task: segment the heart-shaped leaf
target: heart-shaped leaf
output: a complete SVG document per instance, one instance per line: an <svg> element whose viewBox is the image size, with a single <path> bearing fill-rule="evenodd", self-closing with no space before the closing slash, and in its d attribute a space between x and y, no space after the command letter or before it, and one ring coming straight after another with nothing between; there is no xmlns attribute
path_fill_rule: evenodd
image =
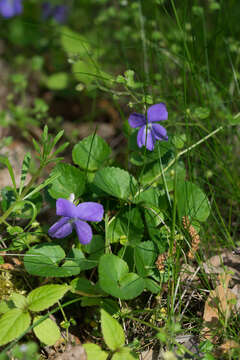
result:
<svg viewBox="0 0 240 360"><path fill-rule="evenodd" d="M73 162L78 165L82 169L91 171L95 171L100 168L103 164L109 157L111 153L111 149L106 142L106 141L99 136L94 134L85 138L75 145L72 152Z"/></svg>
<svg viewBox="0 0 240 360"><path fill-rule="evenodd" d="M100 285L104 291L112 295L121 299L132 299L140 295L144 288L144 280L135 273L129 273L129 269L127 263L118 257L112 254L105 254L100 258L99 267L99 277Z"/></svg>
<svg viewBox="0 0 240 360"><path fill-rule="evenodd" d="M184 216L188 216L190 220L203 222L207 219L210 213L210 205L207 197L204 193L198 186L191 182L187 181L179 180L176 185L177 207L180 219Z"/></svg>
<svg viewBox="0 0 240 360"><path fill-rule="evenodd" d="M24 259L24 265L28 273L32 275L36 275L46 277L65 277L79 274L81 270L89 269L94 267L97 265L97 261L93 260L91 261L86 259L82 251L78 249L74 249L70 252L68 257L64 263L60 267L59 265L65 258L66 254L60 245L45 243L39 244L33 247L25 254Z"/></svg>
<svg viewBox="0 0 240 360"><path fill-rule="evenodd" d="M133 197L136 191L137 185L136 179L126 171L116 167L106 167L97 171L96 175L93 182L94 185L101 190L110 195L118 198L127 200Z"/></svg>
<svg viewBox="0 0 240 360"><path fill-rule="evenodd" d="M62 198L68 198L73 193L77 198L83 194L85 186L85 180L83 172L79 169L69 164L60 163L55 167L51 173L51 176L58 175L55 180L51 184L49 191L48 189L50 195L55 199Z"/></svg>

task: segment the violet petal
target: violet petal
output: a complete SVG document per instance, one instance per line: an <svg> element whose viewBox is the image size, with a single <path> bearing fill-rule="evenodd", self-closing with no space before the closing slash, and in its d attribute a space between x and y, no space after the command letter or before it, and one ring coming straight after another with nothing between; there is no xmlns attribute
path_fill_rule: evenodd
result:
<svg viewBox="0 0 240 360"><path fill-rule="evenodd" d="M75 227L78 237L79 240L81 244L85 245L89 243L91 243L90 242L92 238L92 230L90 226L90 225L83 221L79 220L75 220L74 223Z"/></svg>
<svg viewBox="0 0 240 360"><path fill-rule="evenodd" d="M63 238L71 234L72 232L73 227L71 223L68 221L71 220L67 217L62 217L62 218L52 225L48 231L48 233L51 237L58 238Z"/></svg>
<svg viewBox="0 0 240 360"><path fill-rule="evenodd" d="M77 208L73 203L66 199L60 198L59 198L56 203L56 214L58 215L72 218L77 217Z"/></svg>
<svg viewBox="0 0 240 360"><path fill-rule="evenodd" d="M146 133L145 130L146 129L146 125L144 126L143 126L139 129L137 137L137 141L138 147L142 148L141 147L145 144Z"/></svg>
<svg viewBox="0 0 240 360"><path fill-rule="evenodd" d="M22 0L0 0L0 12L4 18L10 18L21 13L22 11Z"/></svg>
<svg viewBox="0 0 240 360"><path fill-rule="evenodd" d="M164 127L159 124L152 124L152 131L154 135L154 138L157 140L163 140L167 141L168 140L167 131Z"/></svg>
<svg viewBox="0 0 240 360"><path fill-rule="evenodd" d="M146 119L144 115L136 113L134 113L130 115L128 121L130 126L133 128L141 127L145 125L146 123Z"/></svg>
<svg viewBox="0 0 240 360"><path fill-rule="evenodd" d="M152 129L148 129L147 134L147 136L145 140L146 142L146 147L149 151L153 151L154 149L155 144L156 140L154 136L154 133Z"/></svg>
<svg viewBox="0 0 240 360"><path fill-rule="evenodd" d="M62 24L66 21L68 14L68 7L64 5L58 5L54 8L54 12L53 16L56 21L60 24Z"/></svg>
<svg viewBox="0 0 240 360"><path fill-rule="evenodd" d="M76 211L76 215L79 219L87 221L95 221L97 222L102 220L104 212L104 209L102 205L95 202L85 202L78 205Z"/></svg>
<svg viewBox="0 0 240 360"><path fill-rule="evenodd" d="M157 121L167 120L168 116L168 111L167 113L166 105L163 103L158 103L160 104L156 104L149 107L147 111L147 119L149 123Z"/></svg>

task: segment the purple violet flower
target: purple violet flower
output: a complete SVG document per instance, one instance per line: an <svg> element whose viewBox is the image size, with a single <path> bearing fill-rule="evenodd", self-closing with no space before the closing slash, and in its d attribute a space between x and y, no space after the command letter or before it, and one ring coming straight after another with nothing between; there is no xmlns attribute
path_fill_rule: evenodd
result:
<svg viewBox="0 0 240 360"><path fill-rule="evenodd" d="M68 6L66 5L58 5L54 6L52 5L48 2L44 2L42 5L43 17L43 19L47 19L51 17L52 17L60 24L64 23L66 21L68 14Z"/></svg>
<svg viewBox="0 0 240 360"><path fill-rule="evenodd" d="M137 137L137 143L140 148L145 145L147 149L151 151L154 149L155 143L158 140L162 141L163 140L167 141L168 139L167 132L165 128L156 122L160 121L167 120L168 114L165 103L161 103L150 106L147 111L147 119L143 114L135 113L131 114L128 120L131 127L134 128L140 127Z"/></svg>
<svg viewBox="0 0 240 360"><path fill-rule="evenodd" d="M58 238L64 238L72 233L73 228L76 230L80 243L86 245L91 241L92 237L92 230L89 224L86 223L86 221L92 221L97 222L102 220L104 212L104 209L102 205L95 202L86 202L82 203L77 206L67 199L59 198L56 203L56 214L62 216L62 218L52 225L48 231L48 233L51 237Z"/></svg>
<svg viewBox="0 0 240 360"><path fill-rule="evenodd" d="M16 15L19 15L22 11L22 0L0 0L0 14L5 18L10 18Z"/></svg>

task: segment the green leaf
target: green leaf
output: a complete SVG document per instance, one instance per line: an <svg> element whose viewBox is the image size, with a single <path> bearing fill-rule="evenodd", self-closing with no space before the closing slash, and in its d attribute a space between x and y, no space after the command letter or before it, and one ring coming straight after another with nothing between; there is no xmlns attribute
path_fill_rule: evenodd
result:
<svg viewBox="0 0 240 360"><path fill-rule="evenodd" d="M115 351L116 351L123 346L124 346L125 342L125 337L123 329L116 319L115 319L110 315L103 309L101 309L101 327L104 340L110 350Z"/></svg>
<svg viewBox="0 0 240 360"><path fill-rule="evenodd" d="M0 314L3 314L14 308L15 308L15 306L12 300L7 301L1 300L0 303Z"/></svg>
<svg viewBox="0 0 240 360"><path fill-rule="evenodd" d="M158 206L160 193L159 189L155 187L151 187L149 188L138 193L137 192L137 196L133 199L133 201L135 204L148 205Z"/></svg>
<svg viewBox="0 0 240 360"><path fill-rule="evenodd" d="M63 72L59 72L51 75L46 78L46 85L49 89L54 90L62 90L66 88L68 84L68 74Z"/></svg>
<svg viewBox="0 0 240 360"><path fill-rule="evenodd" d="M84 57L91 53L91 48L89 43L86 38L78 33L71 30L68 27L64 26L61 32L61 43L66 53L71 56L75 56Z"/></svg>
<svg viewBox="0 0 240 360"><path fill-rule="evenodd" d="M60 245L45 243L33 246L25 255L24 258L24 264L25 268L29 274L34 275L45 277L63 277L67 276L78 275L81 270L81 266L86 268L86 264L81 264L80 258L81 256L82 262L86 261L84 255L81 250L76 251L72 251L69 255L68 260L64 261L66 255L64 251ZM92 267L96 266L96 261L92 264L88 264L88 269L92 265Z"/></svg>
<svg viewBox="0 0 240 360"><path fill-rule="evenodd" d="M144 280L134 273L128 273L129 269L127 263L121 259L117 256L112 254L105 254L100 258L99 267L99 279L101 288L106 292L112 295L121 299L132 299L140 295L144 288Z"/></svg>
<svg viewBox="0 0 240 360"><path fill-rule="evenodd" d="M93 82L99 81L104 82L108 82L112 80L112 79L111 75L107 74L106 72L102 71L99 64L95 61L94 62L89 59L84 59L86 60L79 60L73 64L72 69L74 75L77 80L80 81L88 86Z"/></svg>
<svg viewBox="0 0 240 360"><path fill-rule="evenodd" d="M208 108L202 107L198 107L194 110L193 115L194 117L199 119L202 120L203 120L209 117L210 113L210 109Z"/></svg>
<svg viewBox="0 0 240 360"><path fill-rule="evenodd" d="M93 183L96 187L108 194L115 197L126 200L133 197L137 187L137 183L134 177L130 175L127 171L114 167L106 167L99 170L96 174Z"/></svg>
<svg viewBox="0 0 240 360"><path fill-rule="evenodd" d="M87 254L89 254L88 260L96 260L98 261L101 256L105 251L105 242L104 238L100 235L93 235L92 241L89 244L85 245L84 249Z"/></svg>
<svg viewBox="0 0 240 360"><path fill-rule="evenodd" d="M100 346L99 346L95 344L89 343L85 343L87 344L83 344L83 346L87 354L87 359L90 360L107 360L108 356L108 353L105 351L101 350Z"/></svg>
<svg viewBox="0 0 240 360"><path fill-rule="evenodd" d="M57 325L54 321L49 318L47 318L38 325L33 328L33 330L37 338L43 343L49 346L53 345L60 339L61 335L60 331ZM34 323L40 320L42 316L36 316L33 321L33 323Z"/></svg>
<svg viewBox="0 0 240 360"><path fill-rule="evenodd" d="M138 274L142 277L146 277L152 274L154 265L157 255L156 248L153 242L151 241L144 241L146 242L142 242L135 247L134 250L134 259Z"/></svg>
<svg viewBox="0 0 240 360"><path fill-rule="evenodd" d="M72 293L75 293L86 296L102 296L103 292L101 289L94 284L89 281L88 279L84 278L75 278L70 284Z"/></svg>
<svg viewBox="0 0 240 360"><path fill-rule="evenodd" d="M139 357L131 351L131 349L127 347L123 347L117 352L113 355L112 360L134 360L139 359Z"/></svg>
<svg viewBox="0 0 240 360"><path fill-rule="evenodd" d="M94 134L85 138L74 146L72 154L73 162L81 168L87 170L91 171L95 171L99 168L103 166L104 162L108 159L111 153L111 149L105 141L99 136Z"/></svg>
<svg viewBox="0 0 240 360"><path fill-rule="evenodd" d="M28 173L31 161L31 153L27 152L23 160L21 172L20 184L19 189L19 195L21 194L26 178L27 173Z"/></svg>
<svg viewBox="0 0 240 360"><path fill-rule="evenodd" d="M31 319L30 315L28 312L24 312L20 309L12 309L4 314L0 319L0 344L1 346L13 340L18 337L27 330L27 329L30 325Z"/></svg>
<svg viewBox="0 0 240 360"><path fill-rule="evenodd" d="M207 197L204 193L198 186L191 182L181 180L177 182L176 186L177 206L179 217L188 216L190 220L204 222L208 217L210 213L210 205Z"/></svg>
<svg viewBox="0 0 240 360"><path fill-rule="evenodd" d="M149 291L155 294L159 293L161 289L161 286L155 281L151 279L147 278L145 280L145 288Z"/></svg>
<svg viewBox="0 0 240 360"><path fill-rule="evenodd" d="M90 306L97 306L100 308L102 308L110 314L112 315L116 314L120 311L119 308L118 304L112 299L108 298L84 297L81 302L81 306L83 307Z"/></svg>
<svg viewBox="0 0 240 360"><path fill-rule="evenodd" d="M26 309L28 304L27 301L26 297L23 295L15 293L13 293L11 297L11 299L16 307L22 310L23 312L24 310L25 309Z"/></svg>
<svg viewBox="0 0 240 360"><path fill-rule="evenodd" d="M27 297L29 306L28 307L29 310L34 311L41 311L46 309L50 307L63 297L65 293L69 290L69 286L67 285L58 285L55 284L51 285L45 285L35 289L29 293Z"/></svg>
<svg viewBox="0 0 240 360"><path fill-rule="evenodd" d="M106 236L108 240L112 243L121 241L120 242L125 244L128 242L132 244L140 242L143 235L144 226L139 209L135 208L130 210L125 208L119 212L116 216L110 220Z"/></svg>
<svg viewBox="0 0 240 360"><path fill-rule="evenodd" d="M73 193L77 199L79 197L83 194L85 187L85 180L83 172L77 168L69 164L61 163L56 165L52 172L50 176L59 175L51 184L50 188L48 191L51 196L56 199L61 198L69 198L70 194Z"/></svg>
<svg viewBox="0 0 240 360"><path fill-rule="evenodd" d="M16 193L16 183L13 169L11 164L7 157L0 155L0 163L2 163L8 168L9 174L11 178L13 185L14 190Z"/></svg>

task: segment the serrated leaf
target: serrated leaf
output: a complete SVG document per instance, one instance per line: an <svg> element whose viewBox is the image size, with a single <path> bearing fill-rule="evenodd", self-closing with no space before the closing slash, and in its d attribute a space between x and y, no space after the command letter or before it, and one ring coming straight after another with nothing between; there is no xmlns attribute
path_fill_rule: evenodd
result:
<svg viewBox="0 0 240 360"><path fill-rule="evenodd" d="M50 307L56 303L56 302L62 298L69 289L69 285L60 285L55 284L51 285L45 285L35 289L28 294L27 298L29 306L28 305L29 310L34 311L41 311L46 309Z"/></svg>
<svg viewBox="0 0 240 360"><path fill-rule="evenodd" d="M101 327L104 340L108 347L113 351L115 351L124 346L125 342L125 337L123 329L116 319L115 319L110 315L103 309L101 309Z"/></svg>
<svg viewBox="0 0 240 360"><path fill-rule="evenodd" d="M121 259L117 256L112 254L105 254L100 258L99 267L99 280L101 288L106 292L112 295L121 299L132 299L140 295L144 288L144 279L140 278L137 274L133 273L129 273L129 269L127 263Z"/></svg>
<svg viewBox="0 0 240 360"><path fill-rule="evenodd" d="M0 319L0 344L1 346L13 340L25 332L30 325L31 319L30 315L28 312L24 312L20 309L12 309L4 314Z"/></svg>
<svg viewBox="0 0 240 360"><path fill-rule="evenodd" d="M135 178L126 171L116 167L106 167L99 170L96 174L93 183L99 189L110 195L121 199L128 200L133 197L136 191L137 187L137 183Z"/></svg>
<svg viewBox="0 0 240 360"><path fill-rule="evenodd" d="M105 140L96 134L94 134L85 138L74 146L72 154L73 162L81 168L87 170L91 171L95 171L99 168L103 166L104 162L108 159L111 153L111 149L105 141Z"/></svg>
<svg viewBox="0 0 240 360"><path fill-rule="evenodd" d="M33 330L36 336L40 341L49 346L53 345L60 339L61 335L59 328L55 322L49 318L48 318L44 320L39 324L33 328ZM42 316L36 316L33 321L33 323L34 323L40 320Z"/></svg>
<svg viewBox="0 0 240 360"><path fill-rule="evenodd" d="M51 187L48 191L51 196L56 199L61 198L69 198L70 194L74 194L76 198L80 197L83 193L85 188L85 178L83 172L77 168L69 164L61 163L56 166L51 173L51 177L58 174L59 176L51 183Z"/></svg>
<svg viewBox="0 0 240 360"><path fill-rule="evenodd" d="M91 343L85 343L87 344L83 344L83 346L87 354L87 359L90 360L107 360L108 356L108 354L107 352L102 350L98 345Z"/></svg>

